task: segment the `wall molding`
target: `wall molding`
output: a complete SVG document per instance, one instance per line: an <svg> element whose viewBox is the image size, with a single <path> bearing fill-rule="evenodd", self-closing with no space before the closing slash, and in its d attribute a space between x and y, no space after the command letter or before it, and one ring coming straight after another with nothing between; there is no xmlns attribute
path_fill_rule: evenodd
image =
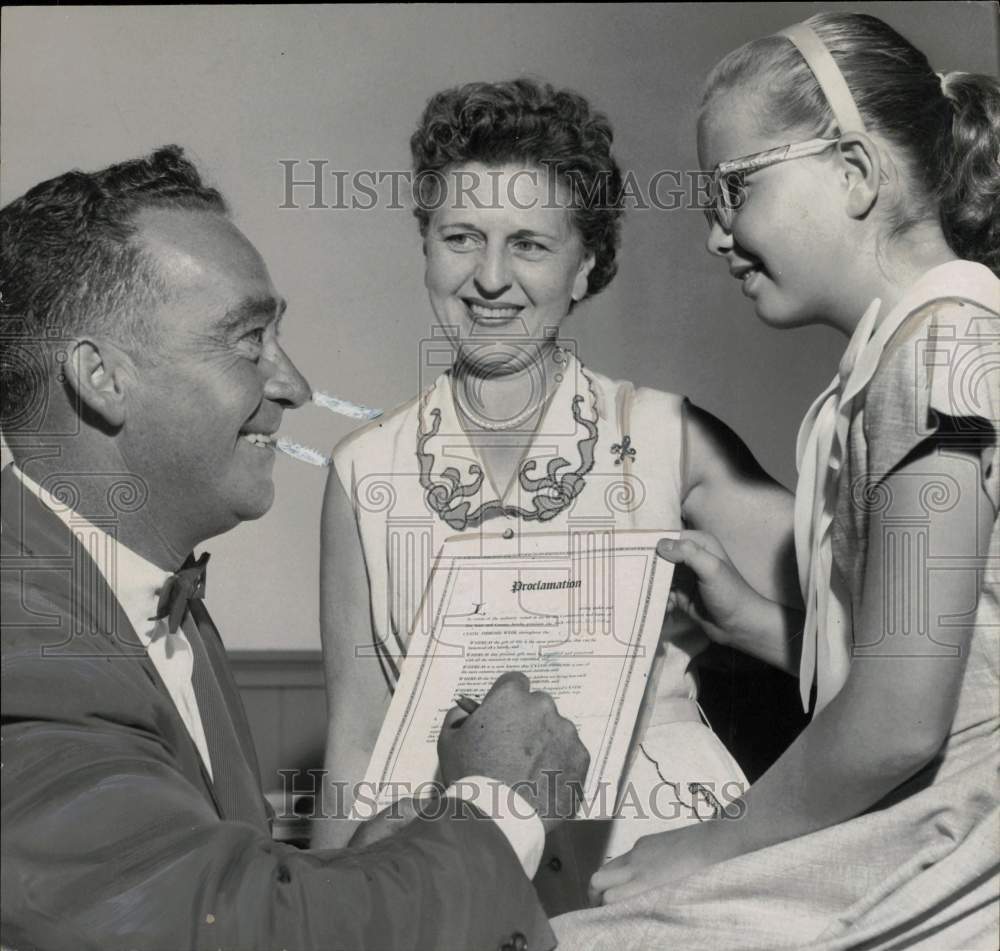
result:
<svg viewBox="0 0 1000 951"><path fill-rule="evenodd" d="M241 690L296 688L312 688L325 690L322 652L313 650L235 650L227 652L236 681Z"/></svg>

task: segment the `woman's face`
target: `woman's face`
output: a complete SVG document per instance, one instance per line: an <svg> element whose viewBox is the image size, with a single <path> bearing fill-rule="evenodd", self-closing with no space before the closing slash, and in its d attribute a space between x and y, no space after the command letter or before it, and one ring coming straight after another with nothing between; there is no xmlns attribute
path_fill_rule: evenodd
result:
<svg viewBox="0 0 1000 951"><path fill-rule="evenodd" d="M469 368L491 375L515 372L539 354L543 343L554 338L573 301L582 299L587 289L587 277L594 264L573 224L566 189L541 168L508 165L495 167L469 163L446 172L447 194L441 196L441 206L431 214L425 241L426 270L425 282L436 318Z"/></svg>

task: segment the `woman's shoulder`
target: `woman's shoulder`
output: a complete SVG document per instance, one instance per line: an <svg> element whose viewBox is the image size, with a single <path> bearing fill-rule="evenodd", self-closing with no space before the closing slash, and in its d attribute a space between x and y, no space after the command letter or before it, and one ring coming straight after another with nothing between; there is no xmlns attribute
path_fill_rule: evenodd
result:
<svg viewBox="0 0 1000 951"><path fill-rule="evenodd" d="M344 436L335 446L332 453L332 458L335 464L341 465L364 454L368 455L390 449L403 434L411 431L417 422L419 406L424 394L418 394Z"/></svg>
<svg viewBox="0 0 1000 951"><path fill-rule="evenodd" d="M610 416L625 401L631 402L633 411L649 409L680 418L686 398L682 395L645 386L638 385L630 380L611 378L587 366L585 371L596 391L598 398L598 408L602 415Z"/></svg>

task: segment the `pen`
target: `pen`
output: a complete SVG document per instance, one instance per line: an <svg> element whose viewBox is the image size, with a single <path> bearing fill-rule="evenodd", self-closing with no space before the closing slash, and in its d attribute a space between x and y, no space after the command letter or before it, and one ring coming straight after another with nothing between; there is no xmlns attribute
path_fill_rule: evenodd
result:
<svg viewBox="0 0 1000 951"><path fill-rule="evenodd" d="M477 710L481 703L464 695L459 695L455 702L462 710L469 714L471 714Z"/></svg>

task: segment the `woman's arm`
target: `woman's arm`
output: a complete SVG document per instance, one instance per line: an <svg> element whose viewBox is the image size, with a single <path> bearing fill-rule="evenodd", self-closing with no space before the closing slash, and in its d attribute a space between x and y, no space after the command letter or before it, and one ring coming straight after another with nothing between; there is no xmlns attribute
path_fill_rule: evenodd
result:
<svg viewBox="0 0 1000 951"><path fill-rule="evenodd" d="M683 536L673 555L665 553L671 561L684 562L701 578L704 569L725 571L727 562L737 572L736 579L717 578L720 587L732 581L729 597L737 600L723 616L713 618L701 597L678 586L679 606L696 618L714 639L755 656L772 665L797 675L800 649L801 602L793 536L794 496L765 472L739 437L713 414L686 403L685 424L687 471L683 512L686 523L697 531ZM697 532L707 532L721 543L721 548ZM744 578L750 589L738 584Z"/></svg>
<svg viewBox="0 0 1000 951"><path fill-rule="evenodd" d="M353 786L362 780L391 696L375 655L368 582L358 529L350 501L335 469L331 466L323 506L321 540L321 629L328 700L329 720L325 764L325 815L338 817L317 823L311 844L313 848L345 847L358 823L347 819L354 799Z"/></svg>
<svg viewBox="0 0 1000 951"><path fill-rule="evenodd" d="M860 815L928 763L939 752L951 729L973 626L974 615L995 513L981 484L979 460L971 453L925 453L912 456L881 483L891 506L871 515L867 564L859 616L855 618L855 653L846 685L743 798L740 821L716 821L640 840L633 852L609 864L595 876L593 887L608 901L620 900L654 885L685 876L716 862L821 829ZM898 556L915 520L929 529L929 547L936 561L947 560L950 568L934 570ZM945 512L926 505L929 490L950 486L956 503Z"/></svg>

